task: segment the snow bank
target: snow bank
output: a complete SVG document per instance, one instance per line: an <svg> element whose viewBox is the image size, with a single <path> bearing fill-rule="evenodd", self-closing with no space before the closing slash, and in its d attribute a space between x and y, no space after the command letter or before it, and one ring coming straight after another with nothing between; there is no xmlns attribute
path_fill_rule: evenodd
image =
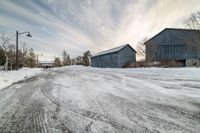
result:
<svg viewBox="0 0 200 133"><path fill-rule="evenodd" d="M42 69L36 68L30 69L32 68L23 68L17 71L15 70L6 72L4 71L0 71L0 89L5 88L5 87L10 85L15 82L22 80L29 77L34 76L42 72Z"/></svg>

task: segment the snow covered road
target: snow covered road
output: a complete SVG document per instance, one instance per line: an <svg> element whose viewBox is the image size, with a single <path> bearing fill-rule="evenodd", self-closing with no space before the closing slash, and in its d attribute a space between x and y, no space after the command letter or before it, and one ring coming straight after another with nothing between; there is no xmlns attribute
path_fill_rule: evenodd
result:
<svg viewBox="0 0 200 133"><path fill-rule="evenodd" d="M39 75L0 90L0 132L31 132L29 133L48 132L85 133L89 132L96 133L100 133L104 132L113 133L158 132L185 132L198 133L200 130L200 69L196 68L180 68L176 69L152 68L128 69L105 69L89 68L77 66L68 67L49 70Z"/></svg>

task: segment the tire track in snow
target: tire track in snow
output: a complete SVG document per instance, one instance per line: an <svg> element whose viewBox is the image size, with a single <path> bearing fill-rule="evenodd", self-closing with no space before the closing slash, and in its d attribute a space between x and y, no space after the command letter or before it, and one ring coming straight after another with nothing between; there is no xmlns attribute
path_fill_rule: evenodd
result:
<svg viewBox="0 0 200 133"><path fill-rule="evenodd" d="M77 107L79 106L74 106L73 104L61 102L62 101L58 101L58 98L53 96L51 93L51 90L52 92L53 88L45 88L45 86L42 90L43 94L51 101L56 104L60 104L62 108L65 112L67 114L71 113L72 114L79 117L83 117L84 119L88 119L90 121L99 121L103 123L106 123L112 127L116 130L123 131L134 132L138 131L136 129L128 127L123 124L118 122L111 117L108 116L104 114L100 114L96 112L94 112ZM147 132L151 132L146 128L140 125L137 126L138 130L141 128L140 130L143 130ZM54 85L49 85L52 86ZM98 104L100 107L99 103ZM104 112L103 109L102 111Z"/></svg>

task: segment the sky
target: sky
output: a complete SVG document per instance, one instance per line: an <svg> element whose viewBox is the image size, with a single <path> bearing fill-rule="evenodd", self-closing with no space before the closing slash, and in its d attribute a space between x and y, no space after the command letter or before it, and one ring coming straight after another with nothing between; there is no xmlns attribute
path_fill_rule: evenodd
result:
<svg viewBox="0 0 200 133"><path fill-rule="evenodd" d="M128 43L134 48L136 48L137 42L146 37L150 38L165 28L183 28L185 20L190 16L190 14L200 10L200 0L0 0L0 31L9 33L15 35L16 29L20 32L28 31L32 34L33 38L28 38L23 35L19 37L21 48L24 41L30 49L31 46L39 56L39 60L52 60L56 57L61 57L64 48L72 57L80 56L85 51L90 50L92 54Z"/></svg>

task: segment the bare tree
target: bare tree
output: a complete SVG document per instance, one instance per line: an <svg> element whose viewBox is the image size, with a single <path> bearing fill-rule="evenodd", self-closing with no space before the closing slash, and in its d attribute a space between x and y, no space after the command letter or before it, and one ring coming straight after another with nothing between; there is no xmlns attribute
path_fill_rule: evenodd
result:
<svg viewBox="0 0 200 133"><path fill-rule="evenodd" d="M67 53L64 49L62 54L63 58L62 56L63 60L63 66L70 65L71 65L71 59L69 54L67 54Z"/></svg>
<svg viewBox="0 0 200 133"><path fill-rule="evenodd" d="M8 45L8 49L7 53L9 60L9 66L10 70L13 70L13 65L15 62L15 45Z"/></svg>
<svg viewBox="0 0 200 133"><path fill-rule="evenodd" d="M1 32L0 35L0 43L4 51L5 59L4 70L7 71L8 71L8 65L9 59L8 50L9 48L8 47L10 43L11 39L11 36L10 36L4 32Z"/></svg>
<svg viewBox="0 0 200 133"><path fill-rule="evenodd" d="M137 47L137 51L140 57L141 56L143 58L145 58L146 53L146 49L145 42L149 39L146 37L144 38L140 41L138 42Z"/></svg>
<svg viewBox="0 0 200 133"><path fill-rule="evenodd" d="M27 62L28 66L32 68L36 66L36 55L33 48L30 48L29 51L29 55L27 56L29 56L27 60L29 61Z"/></svg>
<svg viewBox="0 0 200 133"><path fill-rule="evenodd" d="M64 66L67 65L67 53L64 49L62 54L63 58L63 64Z"/></svg>
<svg viewBox="0 0 200 133"><path fill-rule="evenodd" d="M196 11L198 12L191 14L189 18L187 19L186 20L185 24L187 25L185 26L191 29L200 29L200 11Z"/></svg>
<svg viewBox="0 0 200 133"><path fill-rule="evenodd" d="M22 51L22 55L21 60L23 67L25 66L25 62L28 51L28 47L27 49L26 44L24 41Z"/></svg>

